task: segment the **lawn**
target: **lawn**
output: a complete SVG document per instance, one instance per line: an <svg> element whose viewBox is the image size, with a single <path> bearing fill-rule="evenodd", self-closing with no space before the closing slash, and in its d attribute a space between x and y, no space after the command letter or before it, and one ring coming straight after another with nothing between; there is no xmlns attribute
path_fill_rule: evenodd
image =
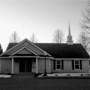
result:
<svg viewBox="0 0 90 90"><path fill-rule="evenodd" d="M0 81L0 90L90 90L90 79L81 79L71 78L73 79L69 78L67 78L63 79L65 78L53 79L39 79L33 78L35 79L30 78L32 79L28 78L11 78L5 79L1 78Z"/></svg>

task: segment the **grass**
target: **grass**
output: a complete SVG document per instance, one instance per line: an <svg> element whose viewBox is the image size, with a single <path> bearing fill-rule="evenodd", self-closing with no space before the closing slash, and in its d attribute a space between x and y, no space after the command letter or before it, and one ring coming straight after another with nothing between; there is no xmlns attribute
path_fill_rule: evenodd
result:
<svg viewBox="0 0 90 90"><path fill-rule="evenodd" d="M86 78L87 79L83 78L78 79L80 78L75 79L77 78L66 78L52 79L39 79L33 78L35 79L29 78L10 78L6 79L2 78L0 80L0 90L90 90L90 79Z"/></svg>

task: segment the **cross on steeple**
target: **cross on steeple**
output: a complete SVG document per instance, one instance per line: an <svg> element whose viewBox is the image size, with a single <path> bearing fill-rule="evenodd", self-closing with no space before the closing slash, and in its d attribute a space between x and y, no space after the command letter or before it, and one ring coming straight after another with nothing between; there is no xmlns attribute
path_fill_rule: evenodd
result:
<svg viewBox="0 0 90 90"><path fill-rule="evenodd" d="M72 45L73 43L71 32L70 25L70 21L69 24L68 33L67 40L67 44Z"/></svg>

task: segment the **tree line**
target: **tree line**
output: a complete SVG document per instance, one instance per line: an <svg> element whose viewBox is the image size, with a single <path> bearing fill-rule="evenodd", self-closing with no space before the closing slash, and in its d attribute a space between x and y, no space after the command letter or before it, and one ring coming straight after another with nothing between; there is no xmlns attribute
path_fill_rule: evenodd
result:
<svg viewBox="0 0 90 90"><path fill-rule="evenodd" d="M18 32L14 31L11 36L10 38L10 42L15 43L16 43L20 42L20 38L17 33ZM37 41L35 34L33 33L30 38L30 41L34 43L38 42Z"/></svg>
<svg viewBox="0 0 90 90"><path fill-rule="evenodd" d="M55 31L53 37L53 43L62 43L64 39L63 38L64 34L62 30L58 29L56 30ZM20 42L20 37L18 35L16 31L15 31L11 34L10 41L11 42L15 43ZM37 43L38 41L34 33L33 33L30 38L30 41L34 43Z"/></svg>

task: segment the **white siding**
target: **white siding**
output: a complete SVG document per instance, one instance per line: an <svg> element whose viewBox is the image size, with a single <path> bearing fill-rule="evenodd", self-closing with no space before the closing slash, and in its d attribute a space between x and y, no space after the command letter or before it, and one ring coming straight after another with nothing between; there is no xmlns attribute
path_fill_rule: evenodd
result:
<svg viewBox="0 0 90 90"><path fill-rule="evenodd" d="M44 73L45 69L45 60L42 58L38 60L38 65L39 63L38 67L39 73Z"/></svg>
<svg viewBox="0 0 90 90"><path fill-rule="evenodd" d="M48 59L46 61L46 71L47 73L51 73L51 61L52 60Z"/></svg>
<svg viewBox="0 0 90 90"><path fill-rule="evenodd" d="M78 69L78 70L73 69L75 70L72 70L72 60L64 60L63 65L64 63L64 69L62 70L63 69L59 70L53 70L53 62L52 65L52 72L55 73L88 73L89 71L89 61L87 60L82 60L82 70Z"/></svg>
<svg viewBox="0 0 90 90"><path fill-rule="evenodd" d="M2 71L1 69L1 73L11 73L11 59L7 59L9 58L5 59L2 59L2 61L1 65L2 63L1 67Z"/></svg>

